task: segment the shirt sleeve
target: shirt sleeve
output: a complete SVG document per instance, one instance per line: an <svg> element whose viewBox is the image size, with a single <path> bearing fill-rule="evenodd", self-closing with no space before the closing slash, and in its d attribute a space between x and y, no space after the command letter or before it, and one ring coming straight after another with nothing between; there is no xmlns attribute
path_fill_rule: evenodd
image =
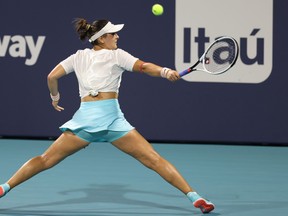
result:
<svg viewBox="0 0 288 216"><path fill-rule="evenodd" d="M64 60L60 62L60 64L64 69L66 73L67 74L68 74L74 71L74 65L73 67L74 59L75 54L74 54L72 55L71 55L67 58Z"/></svg>
<svg viewBox="0 0 288 216"><path fill-rule="evenodd" d="M118 65L125 70L130 71L134 70L133 69L133 67L135 63L138 59L127 52L121 49L118 49L116 50L117 54Z"/></svg>

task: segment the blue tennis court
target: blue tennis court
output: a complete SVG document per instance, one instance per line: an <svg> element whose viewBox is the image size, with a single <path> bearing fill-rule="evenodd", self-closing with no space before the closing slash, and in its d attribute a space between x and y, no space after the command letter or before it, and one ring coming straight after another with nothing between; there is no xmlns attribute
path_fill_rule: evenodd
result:
<svg viewBox="0 0 288 216"><path fill-rule="evenodd" d="M163 180L156 174L146 168L129 156L124 154L108 143L93 143L88 147L68 158L57 166L42 173L17 187L0 200L0 215L13 216L93 216L138 216L152 215L156 216L165 215L202 215L199 209L195 209L186 197ZM288 210L288 187L287 183L288 177L287 167L288 161L288 147L251 146L180 144L155 144L154 147L160 154L173 163L188 181L200 194L209 199L216 205L216 209L209 215L250 216L284 216ZM1 168L0 183L4 182L26 161L32 157L42 153L52 142L48 140L26 140L0 139L1 156L0 160Z"/></svg>

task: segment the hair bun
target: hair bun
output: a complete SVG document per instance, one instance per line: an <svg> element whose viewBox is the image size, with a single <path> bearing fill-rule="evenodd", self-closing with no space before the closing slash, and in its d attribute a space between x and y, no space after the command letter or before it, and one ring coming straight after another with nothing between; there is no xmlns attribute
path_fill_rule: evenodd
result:
<svg viewBox="0 0 288 216"><path fill-rule="evenodd" d="M90 29L91 25L90 24L86 24L86 27L85 27L87 31Z"/></svg>

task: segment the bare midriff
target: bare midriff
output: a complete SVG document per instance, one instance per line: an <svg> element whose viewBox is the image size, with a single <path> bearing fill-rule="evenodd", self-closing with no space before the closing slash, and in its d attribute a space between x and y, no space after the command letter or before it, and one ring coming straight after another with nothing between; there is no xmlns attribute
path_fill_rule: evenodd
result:
<svg viewBox="0 0 288 216"><path fill-rule="evenodd" d="M96 101L110 99L116 99L118 98L118 94L115 92L99 92L97 96L93 96L89 95L82 98L81 101L82 102Z"/></svg>

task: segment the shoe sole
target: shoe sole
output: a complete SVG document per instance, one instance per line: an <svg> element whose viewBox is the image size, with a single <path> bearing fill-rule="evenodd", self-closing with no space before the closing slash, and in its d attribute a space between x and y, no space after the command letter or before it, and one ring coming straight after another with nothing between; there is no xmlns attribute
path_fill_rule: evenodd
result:
<svg viewBox="0 0 288 216"><path fill-rule="evenodd" d="M199 209L203 212L201 213L207 213L211 212L215 208L213 204L212 203L208 203L207 201L203 199L200 199L198 200L193 203L194 207L199 208L201 208Z"/></svg>
<svg viewBox="0 0 288 216"><path fill-rule="evenodd" d="M4 196L5 194L5 192L3 188L1 186L0 189L0 198Z"/></svg>

